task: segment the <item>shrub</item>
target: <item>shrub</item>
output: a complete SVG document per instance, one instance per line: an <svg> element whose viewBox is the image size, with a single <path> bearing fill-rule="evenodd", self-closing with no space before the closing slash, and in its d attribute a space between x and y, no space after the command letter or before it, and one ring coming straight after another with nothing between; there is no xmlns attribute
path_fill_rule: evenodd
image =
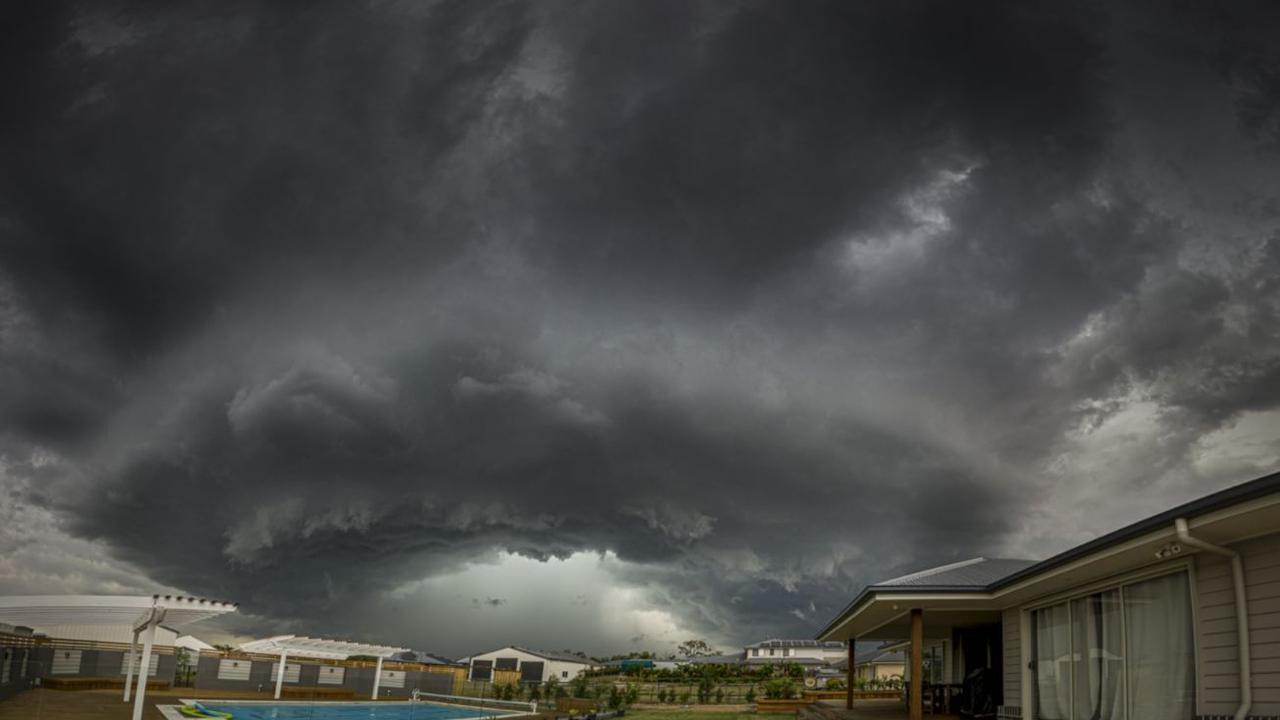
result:
<svg viewBox="0 0 1280 720"><path fill-rule="evenodd" d="M845 689L845 680L838 678L831 678L827 680L825 687L828 690L841 690Z"/></svg>
<svg viewBox="0 0 1280 720"><path fill-rule="evenodd" d="M790 680L786 678L778 678L767 682L764 686L765 697L768 699L792 699L795 695L795 684Z"/></svg>
<svg viewBox="0 0 1280 720"><path fill-rule="evenodd" d="M722 703L724 699L725 693L723 688L717 687L714 694L714 702L718 704Z"/></svg>
<svg viewBox="0 0 1280 720"><path fill-rule="evenodd" d="M709 677L703 677L699 682L697 688L697 695L699 704L706 704L710 699L714 686L713 680Z"/></svg>
<svg viewBox="0 0 1280 720"><path fill-rule="evenodd" d="M686 691L680 694L680 704L688 704L693 694L689 691Z"/></svg>
<svg viewBox="0 0 1280 720"><path fill-rule="evenodd" d="M754 686L751 686L747 691L744 698L747 703L753 703L756 698L756 690Z"/></svg>

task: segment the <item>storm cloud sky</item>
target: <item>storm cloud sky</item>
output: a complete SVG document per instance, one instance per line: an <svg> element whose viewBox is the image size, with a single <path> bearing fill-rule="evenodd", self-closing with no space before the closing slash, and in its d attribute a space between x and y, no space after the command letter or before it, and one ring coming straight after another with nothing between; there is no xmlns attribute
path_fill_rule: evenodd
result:
<svg viewBox="0 0 1280 720"><path fill-rule="evenodd" d="M601 652L660 649L697 636L722 646L774 636L809 637L867 581L977 555L1039 558L1181 501L1280 468L1280 27L1275 3L639 2L106 3L19 3L0 29L5 86L0 121L0 593L181 591L241 602L242 615L214 629L230 637L287 632L372 639L457 655L507 643Z"/></svg>

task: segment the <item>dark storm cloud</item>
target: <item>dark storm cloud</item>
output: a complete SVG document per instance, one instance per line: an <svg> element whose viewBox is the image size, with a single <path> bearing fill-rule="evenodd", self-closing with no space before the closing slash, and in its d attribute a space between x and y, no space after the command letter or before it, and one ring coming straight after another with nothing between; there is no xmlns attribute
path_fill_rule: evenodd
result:
<svg viewBox="0 0 1280 720"><path fill-rule="evenodd" d="M1092 484L1156 483L1170 495L1199 493L1226 479L1198 472L1197 443L1245 414L1280 404L1279 254L1272 56L1248 7L1219 17L1055 3L434 3L313 4L302 10L239 4L29 6L2 43L14 80L0 140L0 391L8 494L164 585L240 601L260 622L334 633L389 633L360 616L368 601L507 551L538 559L611 552L616 582L646 589L645 602L716 638L809 634L870 579L976 554L1045 552L1083 532L1042 511L1046 502L1088 503ZM1126 436L1136 407L1160 442L1132 450L1098 479L1106 438ZM474 608L522 612L516 597L466 594ZM1125 517L1122 503L1090 520L1102 524ZM174 517L199 526L173 543ZM1200 114L1172 124L1191 96Z"/></svg>

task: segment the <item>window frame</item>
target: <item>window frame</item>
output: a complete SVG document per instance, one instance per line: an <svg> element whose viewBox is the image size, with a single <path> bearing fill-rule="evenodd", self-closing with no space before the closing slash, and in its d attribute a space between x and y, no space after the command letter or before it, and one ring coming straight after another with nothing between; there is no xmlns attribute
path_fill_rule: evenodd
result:
<svg viewBox="0 0 1280 720"><path fill-rule="evenodd" d="M1034 625L1031 616L1034 611L1065 603L1070 617L1071 601L1111 590L1119 591L1121 599L1122 634L1125 656L1129 657L1125 605L1124 586L1179 573L1186 573L1192 629L1192 664L1195 681L1194 715L1202 715L1203 689L1200 646L1199 599L1198 586L1193 558L1187 557L1173 561L1110 576L1080 587L1047 595L1020 606L1020 661L1022 668L1022 708L1028 720L1040 720L1035 702L1035 674L1030 665L1034 660ZM1074 687L1071 699L1072 716L1074 714ZM1127 665L1125 671L1126 694L1128 691ZM1127 720L1128 706L1126 701L1125 710Z"/></svg>

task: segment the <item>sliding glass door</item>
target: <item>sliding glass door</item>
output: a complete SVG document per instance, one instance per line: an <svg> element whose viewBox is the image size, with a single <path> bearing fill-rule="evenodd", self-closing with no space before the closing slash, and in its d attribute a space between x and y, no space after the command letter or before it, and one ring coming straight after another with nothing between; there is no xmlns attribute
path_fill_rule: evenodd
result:
<svg viewBox="0 0 1280 720"><path fill-rule="evenodd" d="M1186 573L1177 573L1110 589L1032 611L1032 646L1035 718L1042 720L1190 720L1194 713L1194 665L1189 587Z"/></svg>

